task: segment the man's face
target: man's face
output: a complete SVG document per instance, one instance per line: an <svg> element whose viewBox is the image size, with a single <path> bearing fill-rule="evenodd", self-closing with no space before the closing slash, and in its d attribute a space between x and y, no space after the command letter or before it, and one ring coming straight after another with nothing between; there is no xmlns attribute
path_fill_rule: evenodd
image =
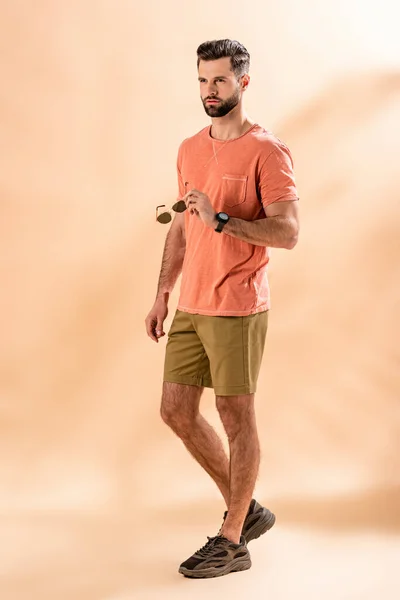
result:
<svg viewBox="0 0 400 600"><path fill-rule="evenodd" d="M198 70L200 86L200 93L204 108L208 116L213 117L223 117L236 107L241 100L242 94L240 84L237 79L231 68L231 64L229 56L213 61L200 61Z"/></svg>

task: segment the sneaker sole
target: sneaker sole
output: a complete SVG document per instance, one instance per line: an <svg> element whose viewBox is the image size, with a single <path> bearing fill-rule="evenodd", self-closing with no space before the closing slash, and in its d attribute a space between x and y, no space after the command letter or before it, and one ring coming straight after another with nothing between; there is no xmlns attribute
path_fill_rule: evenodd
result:
<svg viewBox="0 0 400 600"><path fill-rule="evenodd" d="M179 568L179 573L183 574L185 577L192 578L212 578L226 575L230 573L248 570L253 565L249 556L247 557L242 557L234 560L223 567L219 568L211 567L213 568L194 570L186 569L182 567Z"/></svg>
<svg viewBox="0 0 400 600"><path fill-rule="evenodd" d="M246 543L258 538L272 528L275 523L276 519L275 515L270 511L268 509L264 509L263 513L259 515L257 519L252 526L243 536L245 537Z"/></svg>

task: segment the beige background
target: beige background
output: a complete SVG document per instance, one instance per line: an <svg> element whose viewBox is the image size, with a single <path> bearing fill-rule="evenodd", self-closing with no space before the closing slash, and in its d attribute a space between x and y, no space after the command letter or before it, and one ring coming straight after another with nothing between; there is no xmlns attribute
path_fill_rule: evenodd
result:
<svg viewBox="0 0 400 600"><path fill-rule="evenodd" d="M110 600L220 598L363 600L399 598L400 524L400 401L399 348L400 269L399 264L400 49L396 3L347 0L259 2L135 2L126 0L20 1L0 1L0 187L1 195L0 246L0 450L0 600ZM188 581L177 574L177 566L219 529L224 508L216 488L160 420L159 407L165 339L157 346L145 336L144 319L153 302L167 227L154 222L154 206L172 201L176 194L175 160L179 142L209 123L199 100L195 50L202 41L223 37L238 38L252 53L252 83L245 100L250 116L284 140L292 150L301 200L301 237L294 251L273 250L270 272L273 308L256 405L263 456L256 496L278 514L275 529L251 545L252 570L211 581ZM221 432L210 390L206 392L202 409ZM169 327L177 300L177 289L170 303Z"/></svg>

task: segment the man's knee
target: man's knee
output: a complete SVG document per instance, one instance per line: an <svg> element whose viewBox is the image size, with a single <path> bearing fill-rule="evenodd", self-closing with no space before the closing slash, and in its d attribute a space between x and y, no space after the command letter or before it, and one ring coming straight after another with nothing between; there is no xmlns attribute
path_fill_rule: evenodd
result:
<svg viewBox="0 0 400 600"><path fill-rule="evenodd" d="M164 382L162 398L160 410L161 417L166 424L175 430L183 431L190 428L199 412L199 403L203 388L176 383Z"/></svg>
<svg viewBox="0 0 400 600"><path fill-rule="evenodd" d="M233 396L216 396L216 406L225 430L230 440L234 439L240 431L246 430L247 431L254 421L254 394L247 394L249 395Z"/></svg>

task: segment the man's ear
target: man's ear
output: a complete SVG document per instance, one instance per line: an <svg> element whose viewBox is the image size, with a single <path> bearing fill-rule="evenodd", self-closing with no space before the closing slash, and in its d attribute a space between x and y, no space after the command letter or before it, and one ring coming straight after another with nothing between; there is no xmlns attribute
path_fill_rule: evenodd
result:
<svg viewBox="0 0 400 600"><path fill-rule="evenodd" d="M250 78L246 75L242 77L242 79L241 86L243 90L247 89L247 88L249 84Z"/></svg>

